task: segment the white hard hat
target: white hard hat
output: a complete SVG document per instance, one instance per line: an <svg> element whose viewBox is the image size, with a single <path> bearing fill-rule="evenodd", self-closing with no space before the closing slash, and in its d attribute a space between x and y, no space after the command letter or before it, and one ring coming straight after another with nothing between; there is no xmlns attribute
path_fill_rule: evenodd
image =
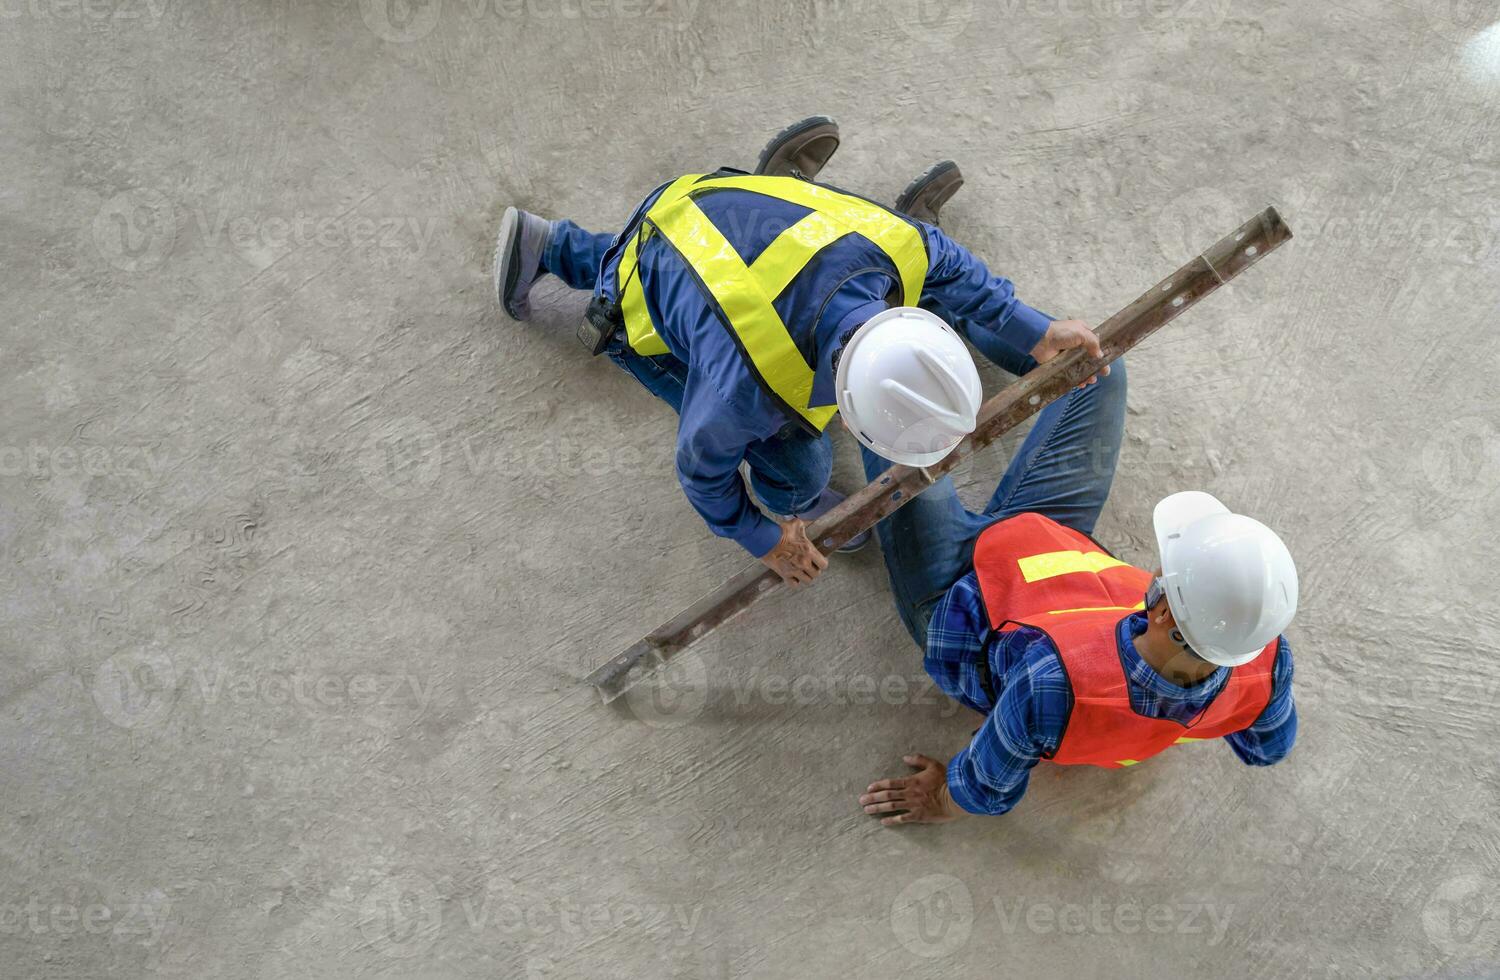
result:
<svg viewBox="0 0 1500 980"><path fill-rule="evenodd" d="M1234 514L1212 495L1197 490L1169 495L1158 503L1153 516L1166 595L1178 629L1194 652L1216 665L1235 667L1250 661L1288 626L1295 615L1298 598L1298 578L1293 559L1281 539L1265 525L1245 515Z"/></svg>
<svg viewBox="0 0 1500 980"><path fill-rule="evenodd" d="M932 313L916 307L896 307L881 311L863 324L842 348L836 373L836 400L843 418L860 442L885 459L912 466L928 466L941 460L974 428L983 393L976 367L964 342L948 324Z"/></svg>

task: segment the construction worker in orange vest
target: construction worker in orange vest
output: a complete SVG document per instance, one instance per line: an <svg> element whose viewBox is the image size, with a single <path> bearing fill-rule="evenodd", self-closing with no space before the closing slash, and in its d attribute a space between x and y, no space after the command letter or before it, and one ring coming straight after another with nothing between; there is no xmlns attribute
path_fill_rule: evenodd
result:
<svg viewBox="0 0 1500 980"><path fill-rule="evenodd" d="M1296 613L1297 571L1283 541L1264 524L1233 512L1208 493L1192 491L1170 494L1154 508L1157 570L1148 572L1117 559L1090 536L1109 492L1119 451L1125 411L1126 370L1119 361L1098 383L1074 390L1043 410L985 508L977 514L964 508L947 477L877 527L900 617L924 653L924 667L946 693L987 717L969 745L946 763L919 753L904 757L915 774L873 782L858 801L887 825L947 821L967 814L1004 814L1019 801L1037 762L1131 768L1172 746L1222 738L1247 765L1273 765L1290 751L1297 731L1290 646L1281 634ZM888 463L864 446L865 471L873 480Z"/></svg>

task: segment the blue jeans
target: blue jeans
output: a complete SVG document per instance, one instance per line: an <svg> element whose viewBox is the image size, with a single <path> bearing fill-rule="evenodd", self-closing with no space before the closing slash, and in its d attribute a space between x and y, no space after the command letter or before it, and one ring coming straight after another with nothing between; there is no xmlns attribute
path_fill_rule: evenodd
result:
<svg viewBox="0 0 1500 980"><path fill-rule="evenodd" d="M759 501L770 511L780 516L809 512L827 486L832 470L832 445L827 433L814 437L792 423L774 437L752 443L746 448L745 457L750 469L750 485ZM594 290L604 254L615 236L604 233L590 233L567 219L555 223L552 239L542 257L542 266L573 289ZM645 357L632 350L619 338L604 350L608 357L642 384L646 389L680 414L688 367L672 354Z"/></svg>
<svg viewBox="0 0 1500 980"><path fill-rule="evenodd" d="M1092 533L1111 487L1123 433L1126 398L1126 372L1123 359L1114 362L1110 375L1087 387L1071 391L1045 408L1008 466L992 496L980 514L962 506L951 478L945 477L876 526L901 621L921 649L926 650L926 634L934 606L955 582L972 571L973 545L980 532L994 522L1022 512L1036 512L1088 535ZM890 463L862 446L866 478L874 480Z"/></svg>

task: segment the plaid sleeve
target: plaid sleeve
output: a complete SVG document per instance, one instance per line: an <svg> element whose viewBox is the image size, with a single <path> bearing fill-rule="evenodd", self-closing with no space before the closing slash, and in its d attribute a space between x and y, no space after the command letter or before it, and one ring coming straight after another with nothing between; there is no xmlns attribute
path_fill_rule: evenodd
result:
<svg viewBox="0 0 1500 980"><path fill-rule="evenodd" d="M1027 643L1024 653L1010 661L1014 665L1006 672L998 701L968 747L956 755L948 765L949 790L954 801L966 811L978 814L1000 815L1012 809L1025 793L1031 769L1044 754L1054 751L1061 737L1071 705L1071 691L1054 646L1044 634L1029 630L1017 630L1004 635L1001 642Z"/></svg>
<svg viewBox="0 0 1500 980"><path fill-rule="evenodd" d="M1283 636L1280 640L1273 670L1272 695L1265 709L1249 728L1226 736L1226 740L1239 758L1248 765L1265 766L1274 764L1285 758L1291 750L1297 734L1297 718L1292 690L1293 663L1290 646Z"/></svg>

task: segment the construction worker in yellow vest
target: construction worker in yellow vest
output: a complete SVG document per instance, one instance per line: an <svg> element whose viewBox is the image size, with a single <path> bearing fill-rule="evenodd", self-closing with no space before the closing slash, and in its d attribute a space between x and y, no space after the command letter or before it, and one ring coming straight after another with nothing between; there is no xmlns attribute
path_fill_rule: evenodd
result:
<svg viewBox="0 0 1500 980"><path fill-rule="evenodd" d="M499 232L494 266L497 300L513 320L529 318L531 287L547 272L593 296L582 337L594 353L604 353L679 413L676 472L688 499L714 533L735 540L793 585L809 582L827 563L804 528L843 499L828 487L832 455L826 428L839 410L853 431L891 430L881 443L892 456L944 454L973 428L980 397L977 376L960 336L1008 371L1019 374L1073 346L1099 356L1097 337L1081 320L1055 320L1018 300L1012 286L938 228L939 210L963 182L957 165L945 160L915 179L890 208L814 180L839 144L838 126L828 117L814 117L788 127L768 143L753 174L728 169L679 177L655 188L615 235L589 233L568 220L550 221L514 207L506 209ZM836 391L840 354L855 341L906 381ZM930 330L916 330L911 316L879 320L881 312L900 307L928 310ZM748 463L749 485L770 517L754 505L738 471Z"/></svg>

